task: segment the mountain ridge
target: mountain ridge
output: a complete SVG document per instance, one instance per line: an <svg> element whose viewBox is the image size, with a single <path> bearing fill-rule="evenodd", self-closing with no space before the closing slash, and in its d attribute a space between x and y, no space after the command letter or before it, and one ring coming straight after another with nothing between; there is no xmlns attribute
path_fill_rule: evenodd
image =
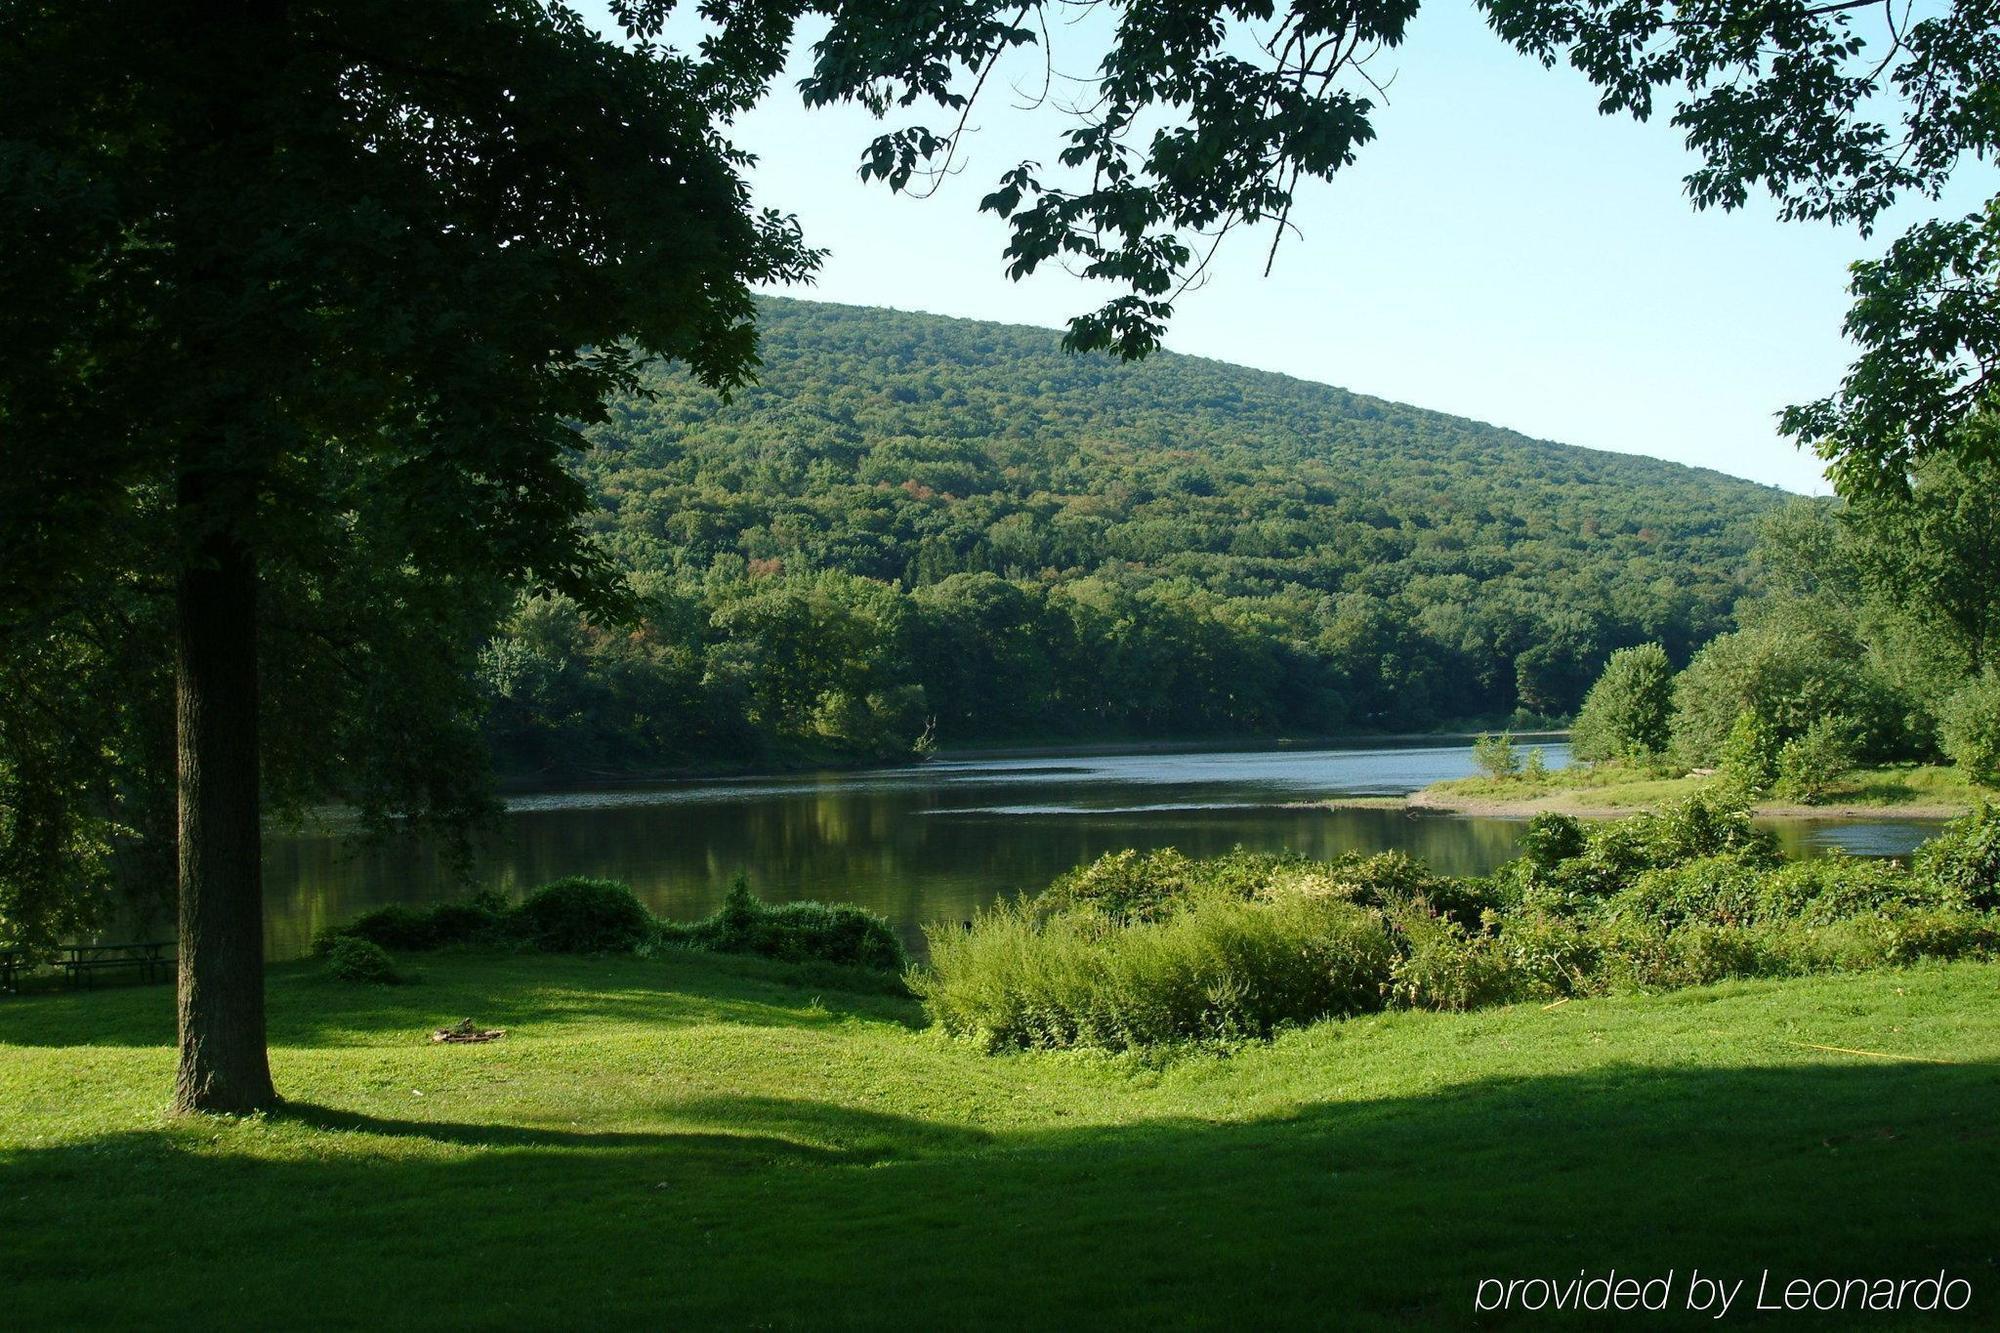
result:
<svg viewBox="0 0 2000 1333"><path fill-rule="evenodd" d="M1562 716L1573 710L1610 650L1657 639L1679 660L1731 624L1759 521L1787 499L1777 488L1665 460L1568 445L1283 374L1168 352L1135 364L1063 353L1049 329L767 297L760 301L761 379L724 400L672 365L650 368L646 393L614 397L576 471L598 507L587 522L654 609L639 634L551 626L535 607L509 631L516 665L536 659L551 702L516 707L526 686L500 688L504 749L542 767L588 752L598 767L673 765L721 751L759 761L894 756L921 732L944 744L1058 735L1133 738L1424 729L1445 721ZM550 742L549 714L590 720Z"/></svg>

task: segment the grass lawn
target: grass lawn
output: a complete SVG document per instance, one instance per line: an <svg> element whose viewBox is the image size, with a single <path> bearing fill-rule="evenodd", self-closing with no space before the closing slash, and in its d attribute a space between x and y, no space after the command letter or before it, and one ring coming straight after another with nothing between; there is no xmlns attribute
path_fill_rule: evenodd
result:
<svg viewBox="0 0 2000 1333"><path fill-rule="evenodd" d="M299 964L272 971L274 1070L291 1109L249 1121L167 1121L172 997L160 987L0 999L0 1324L26 1328L105 1324L236 1326L1165 1325L1465 1326L1478 1278L1703 1272L1778 1277L1964 1275L1975 1289L1968 1322L2000 1319L2000 966L1964 964L1445 1016L1400 1013L1297 1031L1272 1044L1154 1064L1080 1054L987 1057L923 1031L913 1003L825 988L779 966L693 955L657 961L461 955L426 959L420 985L344 987ZM510 1032L491 1046L434 1047L427 1030L467 1015ZM1928 1057L1938 1064L1843 1055L1801 1043Z"/></svg>
<svg viewBox="0 0 2000 1333"><path fill-rule="evenodd" d="M1576 814L1619 815L1654 807L1711 789L1718 781L1712 774L1663 777L1622 764L1580 765L1550 770L1542 778L1477 776L1434 783L1409 801L1413 805L1462 810L1468 813L1529 814L1547 810ZM1958 767L1901 763L1853 769L1830 786L1823 799L1808 807L1772 799L1757 803L1757 814L1823 816L1864 813L1946 816L1967 811L1997 794L1974 783Z"/></svg>

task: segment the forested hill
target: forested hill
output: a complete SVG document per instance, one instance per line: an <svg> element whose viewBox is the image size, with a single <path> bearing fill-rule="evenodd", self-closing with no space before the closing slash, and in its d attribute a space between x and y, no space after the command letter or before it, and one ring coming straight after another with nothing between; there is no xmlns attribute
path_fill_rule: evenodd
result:
<svg viewBox="0 0 2000 1333"><path fill-rule="evenodd" d="M605 542L662 602L646 649L690 717L633 754L599 752L610 767L735 744L891 752L931 718L940 741L1050 734L1150 735L1423 727L1459 717L1569 713L1612 648L1658 638L1679 658L1727 625L1756 523L1782 493L1714 472L1564 445L1280 375L1170 354L1135 365L1063 354L1054 331L773 299L762 304L763 378L726 405L673 369L660 372L656 397L618 402L581 471L599 501ZM496 650L521 660L499 676L507 744L527 763L556 754L548 706L526 707L528 688L579 689L636 670L632 635L597 636L538 606ZM572 706L572 748L584 714L619 705L610 694ZM573 656L562 684L531 656Z"/></svg>

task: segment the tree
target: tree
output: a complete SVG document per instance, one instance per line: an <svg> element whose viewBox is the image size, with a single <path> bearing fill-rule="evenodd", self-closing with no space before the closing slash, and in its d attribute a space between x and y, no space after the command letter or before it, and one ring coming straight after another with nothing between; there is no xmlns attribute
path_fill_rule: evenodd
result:
<svg viewBox="0 0 2000 1333"><path fill-rule="evenodd" d="M269 720L323 716L314 689L331 663L365 682L341 695L348 716L391 717L427 692L390 687L397 668L436 659L423 648L466 641L466 617L505 608L495 591L525 585L615 608L619 592L578 524L585 493L564 465L609 390L631 386L646 357L675 356L718 387L742 383L755 358L748 283L802 277L813 261L790 221L749 208L737 156L716 131L745 95L741 64L604 41L562 6L280 2L99 3L8 6L0 24L0 422L4 422L0 628L9 682L38 678L60 697L65 659L137 655L144 643L112 639L118 604L135 599L172 644L179 807L180 1062L174 1102L182 1110L250 1111L275 1101L265 1056L259 846L263 795L368 773L367 757L289 750ZM101 882L106 858L54 843L63 827L96 846L116 819L88 758L59 755L9 729L4 769L10 795L42 781L76 798L10 805L7 847ZM464 804L445 753L469 734L447 696L398 741L441 761L375 763L376 794L417 811ZM259 651L284 635L314 646L286 661ZM82 737L111 742L100 710Z"/></svg>
<svg viewBox="0 0 2000 1333"><path fill-rule="evenodd" d="M1845 514L1854 536L1855 559L1872 600L1906 624L1907 634L1949 679L1975 676L1994 663L2000 644L2000 457L1937 455L1913 466L1907 492L1883 491L1857 496ZM2000 433L2000 422L1982 418L1976 426L1987 434Z"/></svg>
<svg viewBox="0 0 2000 1333"><path fill-rule="evenodd" d="M1584 760L1643 759L1663 753L1668 746L1673 698L1673 668L1664 648L1654 642L1615 651L1585 698L1574 724L1572 742L1575 755Z"/></svg>
<svg viewBox="0 0 2000 1333"><path fill-rule="evenodd" d="M1816 723L1838 719L1857 756L1872 761L1895 755L1903 746L1904 701L1869 665L1849 626L1815 620L1810 612L1780 610L1743 629L1717 638L1701 650L1675 679L1671 750L1687 766L1720 763L1734 733L1741 745L1761 756L1759 772L1775 764L1778 748L1805 735Z"/></svg>
<svg viewBox="0 0 2000 1333"><path fill-rule="evenodd" d="M1671 120L1703 163L1685 181L1695 207L1740 208L1759 186L1776 201L1781 218L1873 227L1889 207L1910 196L1935 200L1964 161L1987 162L2000 147L2000 11L1991 0L1955 0L1923 15L1870 0L1794 0L1750 5L1723 0L1478 0L1499 35L1549 66L1564 58L1600 89L1600 111L1650 117L1662 92L1678 99ZM1842 493L1904 489L1908 467L1932 454L1969 458L1991 450L1966 438L1962 428L2000 392L2000 196L1969 217L1918 221L1879 259L1855 265L1844 332L1863 349L1837 393L1783 413L1784 430L1828 459Z"/></svg>

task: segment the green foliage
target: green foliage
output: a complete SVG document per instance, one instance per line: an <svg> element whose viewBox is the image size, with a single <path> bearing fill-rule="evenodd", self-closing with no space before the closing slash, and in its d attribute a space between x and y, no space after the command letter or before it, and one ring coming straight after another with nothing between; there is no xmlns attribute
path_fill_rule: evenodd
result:
<svg viewBox="0 0 2000 1333"><path fill-rule="evenodd" d="M1554 870L1559 863L1582 855L1588 842L1582 823L1573 817L1554 813L1541 813L1530 818L1520 840L1523 857L1527 865L1537 872L1544 873Z"/></svg>
<svg viewBox="0 0 2000 1333"><path fill-rule="evenodd" d="M1818 804L1840 777L1854 766L1853 740L1854 724L1845 717L1822 717L1811 721L1803 732L1780 746L1776 755L1774 792L1777 796L1807 804Z"/></svg>
<svg viewBox="0 0 2000 1333"><path fill-rule="evenodd" d="M1988 802L1972 813L1950 822L1940 833L1921 847L1914 860L1914 871L1933 885L1945 905L1985 911L2000 909L2000 806Z"/></svg>
<svg viewBox="0 0 2000 1333"><path fill-rule="evenodd" d="M1924 876L1908 874L1897 863L1833 854L1784 865L1760 877L1755 917L1763 922L1791 922L1810 927L1828 926L1847 919L1894 912L1906 908L1946 905L1934 884Z"/></svg>
<svg viewBox="0 0 2000 1333"><path fill-rule="evenodd" d="M509 927L532 946L547 953L627 953L652 941L657 923L624 883L576 875L551 882L527 897L511 914Z"/></svg>
<svg viewBox="0 0 2000 1333"><path fill-rule="evenodd" d="M1474 763L1481 773L1491 778L1502 778L1514 776L1520 772L1520 762L1508 733L1504 732L1497 735L1482 734L1477 737L1473 746Z"/></svg>
<svg viewBox="0 0 2000 1333"><path fill-rule="evenodd" d="M1614 651L1584 700L1572 730L1573 753L1582 760L1645 759L1663 753L1668 746L1673 706L1673 669L1664 647L1654 642Z"/></svg>
<svg viewBox="0 0 2000 1333"><path fill-rule="evenodd" d="M1046 331L773 299L760 305L761 383L724 402L678 369L650 370L644 394L618 394L577 474L604 508L591 526L640 597L636 626L600 626L561 599L527 601L482 656L490 737L504 769L538 775L906 757L928 726L940 746L984 739L1338 733L1510 715L1529 698L1551 715L1572 713L1609 650L1656 638L1682 658L1727 626L1756 522L1778 497L1767 489L1646 460L1562 449L1439 415L1214 362L1163 355L1136 367L1064 355ZM912 461L946 454L970 463L949 490Z"/></svg>
<svg viewBox="0 0 2000 1333"><path fill-rule="evenodd" d="M1903 718L1908 704L1871 666L1850 628L1816 617L1803 604L1789 614L1774 614L1749 628L1721 636L1700 650L1676 680L1672 746L1677 758L1690 766L1725 764L1725 746L1741 774L1762 789L1777 779L1777 749L1827 719L1847 719L1857 758L1872 760L1901 756L1905 749Z"/></svg>
<svg viewBox="0 0 2000 1333"><path fill-rule="evenodd" d="M1412 1009L1465 1010L1510 1000L1515 986L1508 959L1495 937L1470 932L1455 920L1433 915L1419 906L1397 912L1392 918L1404 949L1392 966L1387 992L1394 1003Z"/></svg>
<svg viewBox="0 0 2000 1333"><path fill-rule="evenodd" d="M351 936L343 936L332 941L326 953L326 971L329 976L343 982L369 984L393 984L401 980L393 959L382 946L368 939Z"/></svg>
<svg viewBox="0 0 2000 1333"><path fill-rule="evenodd" d="M929 929L930 965L910 973L910 984L940 1027L993 1048L1016 1046L1124 1048L1265 1036L1277 1027L1387 1004L1452 1011L1502 1003L1697 985L1725 979L1895 965L1926 958L1989 957L2000 947L2000 913L1992 910L2000 812L1958 826L1914 874L1897 864L1837 856L1787 865L1739 809L1693 799L1664 811L1586 828L1559 816L1540 816L1524 834L1524 855L1484 882L1441 878L1406 857L1344 857L1332 862L1241 854L1199 862L1175 852L1115 854L1061 880L1038 898L1007 901L978 915L970 926Z"/></svg>
<svg viewBox="0 0 2000 1333"><path fill-rule="evenodd" d="M1937 714L1939 742L1947 756L1975 781L1988 786L2000 786L2000 673L1990 669L1961 687L1945 700Z"/></svg>
<svg viewBox="0 0 2000 1333"><path fill-rule="evenodd" d="M240 731L259 726L259 776L212 786L247 793L232 821L255 824L260 791L280 817L336 793L378 825L394 819L460 830L491 808L472 669L475 649L524 589L563 593L614 615L627 607L620 576L583 529L590 498L569 466L610 391L639 389L638 366L665 355L717 389L743 383L756 360L751 284L803 277L816 260L786 218L752 208L738 156L714 129L752 71L738 48L710 48L700 62L606 38L556 4L404 7L368 1L252 7L224 21L190 3L9 10L0 75L0 406L7 460L0 472L0 664L10 696L0 741L0 931L36 946L100 920L113 897L157 910L172 882L175 641L250 669L263 713L220 720L238 734L178 760L185 770L245 752ZM215 616L182 616L186 585L234 587ZM255 897L253 874L226 889Z"/></svg>
<svg viewBox="0 0 2000 1333"><path fill-rule="evenodd" d="M438 903L425 907L395 903L366 913L344 924L322 932L313 940L314 953L326 954L343 938L361 939L396 952L421 951L456 946L498 942L509 937L515 918L507 903L496 894L482 893L463 901Z"/></svg>
<svg viewBox="0 0 2000 1333"><path fill-rule="evenodd" d="M1279 1028L1378 1008L1396 950L1374 914L1344 902L1302 893L1253 902L1216 890L1203 890L1168 916L1116 926L1094 912L1044 913L1016 900L981 911L969 930L947 925L926 930L931 966L912 973L911 983L935 1023L946 1031L990 1048L1091 1046L1119 1050L1187 1040L1237 1040L1266 1037Z"/></svg>
<svg viewBox="0 0 2000 1333"><path fill-rule="evenodd" d="M1746 924L1755 917L1761 898L1761 888L1767 871L1726 853L1644 870L1631 885L1608 898L1603 910L1610 919L1636 921L1670 930L1690 922L1723 927Z"/></svg>
<svg viewBox="0 0 2000 1333"><path fill-rule="evenodd" d="M1715 756L1716 767L1733 788L1748 797L1760 796L1770 790L1778 777L1778 757L1783 745L1771 726L1754 712L1747 709L1738 712Z"/></svg>
<svg viewBox="0 0 2000 1333"><path fill-rule="evenodd" d="M707 919L691 923L661 923L657 942L723 953L755 954L790 962L820 962L898 973L908 965L900 940L885 920L856 906L805 901L771 905L757 900L739 874L721 908Z"/></svg>

